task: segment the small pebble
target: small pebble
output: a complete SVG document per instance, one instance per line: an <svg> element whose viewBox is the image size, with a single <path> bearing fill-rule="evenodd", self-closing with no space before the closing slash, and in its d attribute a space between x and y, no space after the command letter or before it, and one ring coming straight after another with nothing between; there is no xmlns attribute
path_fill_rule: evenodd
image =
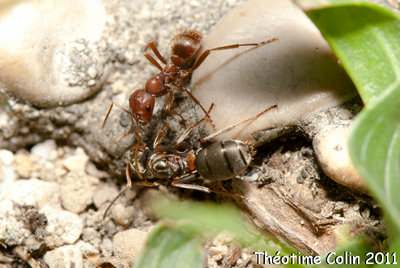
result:
<svg viewBox="0 0 400 268"><path fill-rule="evenodd" d="M83 222L81 218L77 215L71 212L59 209L54 208L50 206L46 205L39 211L47 216L48 223L45 230L57 238L60 238L63 244L72 244L76 242L81 235L83 230ZM57 239L52 239L55 241ZM60 246L59 244L55 246Z"/></svg>
<svg viewBox="0 0 400 268"><path fill-rule="evenodd" d="M17 176L13 168L9 166L3 165L1 165L0 168L0 183L1 181L0 193L1 193L3 188L4 188L4 184L10 183L16 180L17 178ZM0 195L1 197L1 194Z"/></svg>
<svg viewBox="0 0 400 268"><path fill-rule="evenodd" d="M5 165L11 165L11 164L13 161L14 160L14 156L12 152L7 150L1 149L0 152L0 161Z"/></svg>
<svg viewBox="0 0 400 268"><path fill-rule="evenodd" d="M88 205L92 204L93 200L94 190L95 184L98 183L98 179L87 175L81 172L76 173L70 172L63 178L63 182L61 186L61 199L62 205L65 209L75 213L79 213L83 212Z"/></svg>
<svg viewBox="0 0 400 268"><path fill-rule="evenodd" d="M15 168L20 177L24 178L28 178L31 174L35 167L31 159L28 155L24 153L18 152L15 156L14 158L15 162Z"/></svg>
<svg viewBox="0 0 400 268"><path fill-rule="evenodd" d="M118 233L114 235L113 242L113 247L114 255L121 258L128 260L129 263L134 263L137 258L141 252L144 248L146 239L147 239L148 232L143 231L138 229L130 229Z"/></svg>
<svg viewBox="0 0 400 268"><path fill-rule="evenodd" d="M333 125L325 128L317 134L313 141L313 145L317 159L326 175L338 183L353 189L364 193L368 193L367 186L352 162L348 150L348 138L350 131L350 125Z"/></svg>
<svg viewBox="0 0 400 268"><path fill-rule="evenodd" d="M124 205L120 204L115 204L113 208L112 209L112 217L114 220L116 224L123 226L129 226L132 222L134 218L135 214L135 209L131 206L129 206L125 207Z"/></svg>
<svg viewBox="0 0 400 268"><path fill-rule="evenodd" d="M68 246L63 246L53 250L47 252L44 256L44 260L46 263L50 268L55 267L61 267L82 268L83 266L83 260L82 253L79 247L75 245L66 245Z"/></svg>
<svg viewBox="0 0 400 268"><path fill-rule="evenodd" d="M105 237L100 245L101 252L103 256L108 257L112 256L113 246L111 239Z"/></svg>
<svg viewBox="0 0 400 268"><path fill-rule="evenodd" d="M6 245L11 246L20 245L24 239L28 237L31 232L25 228L24 223L17 217L21 215L19 215L18 210L15 209L12 201L8 200L0 201L0 243L4 243Z"/></svg>
<svg viewBox="0 0 400 268"><path fill-rule="evenodd" d="M101 240L101 234L93 228L89 227L87 227L83 230L82 234L82 238L84 241L89 243L93 245L98 249L102 241Z"/></svg>
<svg viewBox="0 0 400 268"><path fill-rule="evenodd" d="M97 186L94 192L95 192L93 199L94 205L98 208L100 208L102 204L103 204L108 201L112 201L117 195L119 192L116 188L116 187L106 183L101 183L101 184Z"/></svg>
<svg viewBox="0 0 400 268"><path fill-rule="evenodd" d="M77 148L74 155L67 158L66 159L64 162L64 166L67 170L72 171L84 171L89 159L88 157L82 148Z"/></svg>
<svg viewBox="0 0 400 268"><path fill-rule="evenodd" d="M47 140L43 142L38 144L37 144L31 148L31 153L36 155L43 159L48 160L54 160L57 158L58 154L56 148L57 148L56 144L54 140Z"/></svg>
<svg viewBox="0 0 400 268"><path fill-rule="evenodd" d="M50 204L53 206L59 206L59 185L54 182L46 182L34 178L27 180L19 180L3 185L0 194L0 200L10 200L20 205L31 205L40 208L46 204Z"/></svg>
<svg viewBox="0 0 400 268"><path fill-rule="evenodd" d="M94 254L98 254L99 252L100 251L91 244L87 242L85 242L81 240L79 240L75 245L79 247L84 257L87 257Z"/></svg>

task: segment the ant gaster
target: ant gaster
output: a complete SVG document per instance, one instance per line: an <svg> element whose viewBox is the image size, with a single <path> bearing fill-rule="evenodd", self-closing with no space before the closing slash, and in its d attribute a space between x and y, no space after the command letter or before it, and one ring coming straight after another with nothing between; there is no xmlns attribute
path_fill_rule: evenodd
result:
<svg viewBox="0 0 400 268"><path fill-rule="evenodd" d="M201 143L205 146L195 151L189 149L182 152L178 151L171 152L163 151L158 145L161 138L165 136L164 131L165 127L158 133L153 145L154 151L152 152L148 147L140 148L138 152L131 151L129 155L129 161L126 167L126 173L127 183L126 188L117 195L107 208L104 214L104 219L113 203L125 192L131 188L132 184L129 169L137 175L141 174L145 180L134 182L144 186L156 186L166 180L170 180L172 186L206 192L220 192L204 186L185 183L197 177L213 181L222 181L230 179L244 172L250 164L255 153L251 143L238 140L209 141L219 135L227 132L241 125L255 120L270 110L278 107L277 105L273 105L256 115L239 123L232 125L201 139ZM206 116L194 125L187 129L177 142L177 147L186 138L193 127L199 125L202 121L206 120ZM208 112L209 113L214 105L212 104ZM148 180L157 179L154 183Z"/></svg>
<svg viewBox="0 0 400 268"><path fill-rule="evenodd" d="M159 97L168 94L169 96L164 108L166 112L179 116L184 124L185 121L181 114L176 111L171 109L174 97L174 92L171 86L176 87L186 92L191 99L202 109L206 116L206 120L210 122L215 132L215 126L208 113L196 98L183 86L181 81L199 67L212 51L232 49L244 46L250 46L257 47L278 40L278 38L274 38L260 43L251 43L227 45L205 50L198 58L195 63L194 60L198 53L201 46L202 36L198 31L192 30L188 30L180 32L173 37L172 42L170 62L168 63L158 50L155 41L149 41L144 50L144 57L160 70L158 74L146 81L145 88L136 90L129 96L129 110L112 101L103 123L102 127L103 129L114 104L130 115L133 128L133 121L136 121L137 142L136 149L135 162L137 162L137 152L139 151L141 140L141 132L138 124L146 124L151 120L155 102L155 97ZM154 55L164 64L164 68L153 56L146 52L149 48L153 51ZM142 177L140 173L138 177Z"/></svg>

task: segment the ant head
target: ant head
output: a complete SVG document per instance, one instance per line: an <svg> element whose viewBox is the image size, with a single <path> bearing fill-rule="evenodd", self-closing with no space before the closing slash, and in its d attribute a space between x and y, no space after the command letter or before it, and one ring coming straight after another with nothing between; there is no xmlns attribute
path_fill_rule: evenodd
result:
<svg viewBox="0 0 400 268"><path fill-rule="evenodd" d="M134 92L134 93L130 95L129 101L129 105L132 113L136 121L139 121L145 124L149 122L152 116L153 111L155 103L154 96L153 98L152 94L147 92L143 89L139 89Z"/></svg>
<svg viewBox="0 0 400 268"><path fill-rule="evenodd" d="M172 40L171 53L171 60L174 65L178 66L189 65L193 61L199 50L201 45L202 36L200 32L193 30L186 30L180 32L174 36Z"/></svg>

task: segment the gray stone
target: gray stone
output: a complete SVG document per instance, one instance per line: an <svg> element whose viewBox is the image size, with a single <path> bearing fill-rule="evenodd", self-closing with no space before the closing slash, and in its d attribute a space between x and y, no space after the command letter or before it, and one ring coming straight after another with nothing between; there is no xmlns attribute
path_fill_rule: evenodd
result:
<svg viewBox="0 0 400 268"><path fill-rule="evenodd" d="M234 137L243 140L249 139L254 132L278 126L284 126L296 124L302 117L340 104L357 94L353 84L344 71L338 64L336 58L317 28L299 8L291 0L251 0L242 3L223 17L208 35L203 45L203 50L216 47L240 43L256 43L276 38L280 40L255 48L248 47L221 51L214 51L194 72L191 81L194 94L206 109L213 103L212 117L218 130L256 115L270 106L277 104L279 108L269 111L257 120L220 136L216 139L225 139Z"/></svg>
<svg viewBox="0 0 400 268"><path fill-rule="evenodd" d="M8 57L0 57L0 70L0 82L4 91L25 102L45 107L69 104L82 100L98 91L100 85L106 75L107 60L102 53L98 43L105 28L106 14L103 2L99 0L80 1L76 0L70 0L54 3L45 1L35 2L16 2L11 5L3 7L4 13L0 21L0 28L1 36L0 41L1 53ZM95 83L88 84L88 80L92 80L93 74L96 78ZM41 12L41 10L51 10L51 12ZM70 14L80 14L77 16L70 16ZM12 12L5 11L12 8ZM16 27L8 27L12 24ZM29 38L26 37L29 32Z"/></svg>

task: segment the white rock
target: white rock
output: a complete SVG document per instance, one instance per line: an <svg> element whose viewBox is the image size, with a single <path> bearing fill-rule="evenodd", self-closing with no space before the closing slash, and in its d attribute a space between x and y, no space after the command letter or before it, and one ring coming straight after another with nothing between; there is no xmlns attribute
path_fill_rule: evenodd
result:
<svg viewBox="0 0 400 268"><path fill-rule="evenodd" d="M10 200L4 200L0 202L0 241L5 244L9 246L13 246L21 244L23 240L29 236L30 232L29 230L25 229L24 224L21 220L17 219L19 215L16 214L16 210L14 209L13 204Z"/></svg>
<svg viewBox="0 0 400 268"><path fill-rule="evenodd" d="M91 244L87 242L85 242L81 240L79 240L75 245L79 247L82 253L85 257L87 257L94 254L98 254L99 252L100 251Z"/></svg>
<svg viewBox="0 0 400 268"><path fill-rule="evenodd" d="M71 156L66 158L64 162L64 166L70 171L84 171L88 162L89 158L86 154L83 149L79 147L78 149L77 147L75 154Z"/></svg>
<svg viewBox="0 0 400 268"><path fill-rule="evenodd" d="M57 148L56 144L54 140L46 140L45 142L39 143L35 145L31 148L31 153L38 156L43 159L48 160L53 160L57 158Z"/></svg>
<svg viewBox="0 0 400 268"><path fill-rule="evenodd" d="M350 131L349 125L340 125L329 126L320 131L313 140L313 145L317 159L326 175L338 183L353 189L360 191L364 193L368 193L367 186L352 162L348 150L348 138Z"/></svg>
<svg viewBox="0 0 400 268"><path fill-rule="evenodd" d="M93 198L94 206L95 204L96 208L100 208L101 205L108 201L110 201L110 202L116 197L119 192L114 185L106 184L107 183L103 183L96 187L96 189Z"/></svg>
<svg viewBox="0 0 400 268"><path fill-rule="evenodd" d="M105 237L102 242L100 246L102 255L106 257L110 257L112 255L113 245L111 239Z"/></svg>
<svg viewBox="0 0 400 268"><path fill-rule="evenodd" d="M137 258L141 252L144 248L146 239L147 239L148 232L142 231L138 229L128 229L130 230L123 231L116 234L113 239L113 247L114 255L120 258L125 259L130 263L134 263Z"/></svg>
<svg viewBox="0 0 400 268"><path fill-rule="evenodd" d="M20 152L17 152L14 158L14 167L19 176L23 178L29 178L34 170L41 168L40 166L34 164L33 160L31 159L35 157L31 157L25 152Z"/></svg>
<svg viewBox="0 0 400 268"><path fill-rule="evenodd" d="M12 152L8 150L2 149L0 149L0 163L3 163L5 165L11 165L14 159L14 156Z"/></svg>
<svg viewBox="0 0 400 268"><path fill-rule="evenodd" d="M75 245L67 245L69 246L64 246L47 252L44 256L44 260L49 267L51 268L60 267L67 267L82 268L83 266L83 261L82 252L81 252L79 247Z"/></svg>
<svg viewBox="0 0 400 268"><path fill-rule="evenodd" d="M50 204L53 206L59 206L59 196L60 198L59 188L58 184L54 182L48 182L42 181L34 178L27 180L19 180L9 183L2 185L0 196L0 200L10 200L20 205L31 205L40 208L46 204Z"/></svg>
<svg viewBox="0 0 400 268"><path fill-rule="evenodd" d="M61 199L62 205L65 209L75 213L80 213L84 211L87 206L93 203L93 198L95 186L98 182L98 179L87 175L81 172L76 173L70 172L63 179L61 187Z"/></svg>
<svg viewBox="0 0 400 268"><path fill-rule="evenodd" d="M208 108L213 102L215 105L210 117L215 120L217 130L254 116L270 106L276 104L280 107L271 111L252 123L220 136L218 138L231 138L235 136L243 140L248 139L251 133L276 125L294 124L305 115L337 105L348 99L356 94L354 87L342 68L338 66L337 61L326 42L318 30L301 10L290 0L251 0L242 3L223 17L206 38L203 49L240 43L251 43L264 41L279 37L278 41L254 49L247 47L213 52L193 74L192 79L193 94L197 97L204 107Z"/></svg>
<svg viewBox="0 0 400 268"><path fill-rule="evenodd" d="M27 102L42 106L53 106L70 103L87 97L94 93L99 87L90 87L80 83L79 77L76 73L77 70L85 70L80 74L86 74L86 70L92 65L102 69L105 62L99 62L95 55L88 55L87 46L81 45L99 40L105 27L106 13L102 0L66 0L64 1L15 1L11 4L2 6L0 21L0 85L7 92Z"/></svg>
<svg viewBox="0 0 400 268"><path fill-rule="evenodd" d="M112 217L114 220L116 224L127 227L131 224L134 219L135 213L136 212L133 206L125 206L122 204L118 203L117 202L112 209Z"/></svg>
<svg viewBox="0 0 400 268"><path fill-rule="evenodd" d="M77 215L71 212L59 209L56 209L52 207L47 205L42 208L39 212L45 214L46 218L47 216L48 223L45 230L55 237L46 238L46 242L49 246L53 247L60 246L64 244L72 244L78 240L82 233L83 229L83 222L81 218ZM52 241L54 244L54 240L57 243L63 242L61 245L49 245Z"/></svg>
<svg viewBox="0 0 400 268"><path fill-rule="evenodd" d="M17 176L13 168L9 166L1 165L0 168L0 193L2 192L2 188L7 184L12 182L16 180Z"/></svg>

